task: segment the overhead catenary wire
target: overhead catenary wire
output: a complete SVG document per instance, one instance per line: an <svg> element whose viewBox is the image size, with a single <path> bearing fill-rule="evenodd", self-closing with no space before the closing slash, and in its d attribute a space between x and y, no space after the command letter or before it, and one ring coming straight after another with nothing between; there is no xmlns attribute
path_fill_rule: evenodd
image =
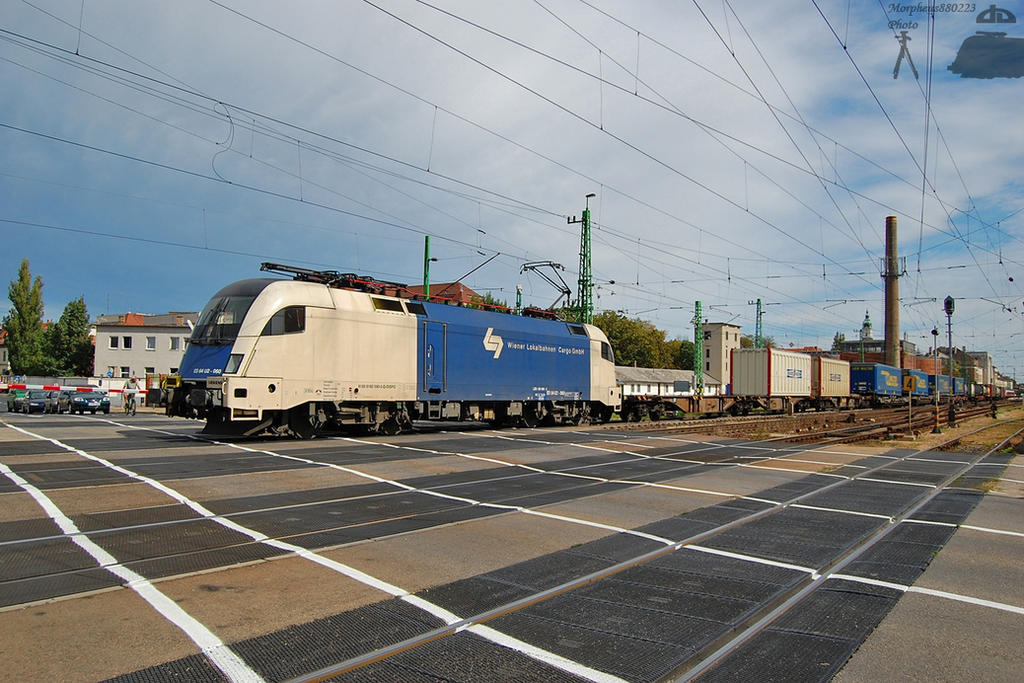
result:
<svg viewBox="0 0 1024 683"><path fill-rule="evenodd" d="M295 143L297 144L301 144L301 148L303 156L304 168L306 159L308 157L307 152L308 150L306 138L303 135L301 143ZM654 242L645 237L643 243L645 251L649 253L652 252L651 246ZM375 173L386 173L385 169L383 167L379 167L371 170L368 172ZM705 244L705 248L703 250L705 258L705 262L708 254L713 252L713 248L712 250L707 249ZM254 122L250 122L254 124L250 127L254 135L256 128ZM671 259L664 259L667 263L671 262ZM705 243L710 242L710 239L705 239ZM830 273L832 272L830 267ZM611 229L608 231L611 232Z"/></svg>

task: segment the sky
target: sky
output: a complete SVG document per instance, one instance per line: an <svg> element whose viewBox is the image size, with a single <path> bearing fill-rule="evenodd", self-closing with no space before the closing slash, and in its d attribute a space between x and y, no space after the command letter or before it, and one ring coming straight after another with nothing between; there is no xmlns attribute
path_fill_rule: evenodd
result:
<svg viewBox="0 0 1024 683"><path fill-rule="evenodd" d="M946 339L945 296L954 296L953 344L990 352L1002 373L1024 379L1024 128L1019 124L1024 95L1024 35L1024 2L945 4L932 15L920 4L854 0L691 0L544 0L486 3L469 0L338 0L279 2L252 0L6 0L0 23L0 278L13 279L23 258L42 279L47 318L57 319L67 302L84 296L89 313L196 311L226 283L259 275L261 261L354 273L414 285L422 282L425 235L431 237L431 282L456 281L513 304L520 284L526 304L547 307L560 293L523 263L551 260L576 294L581 225L569 222L591 207L596 308L648 320L675 338L692 339L695 301L710 322L732 322L753 334L756 298L763 300L763 330L781 346L830 346L837 332L854 339L867 312L878 339L884 332L882 261L886 216L896 216L905 273L900 277L901 332L920 348L931 348L933 327ZM968 37L1005 45L1000 63L971 64Z"/></svg>

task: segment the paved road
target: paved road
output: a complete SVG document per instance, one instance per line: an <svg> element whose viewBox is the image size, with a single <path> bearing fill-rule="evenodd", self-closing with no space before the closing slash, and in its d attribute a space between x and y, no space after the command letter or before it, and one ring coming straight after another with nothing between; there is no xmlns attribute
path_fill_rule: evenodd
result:
<svg viewBox="0 0 1024 683"><path fill-rule="evenodd" d="M1019 636L1024 632L1022 467L1002 455L970 465L971 453L773 445L585 429L436 431L391 437L215 442L197 436L198 424L141 413L134 417L0 415L0 632L9 669L30 680L224 680L281 680L344 664L352 680L654 680L686 676L700 666L703 680L754 676L790 680L924 678L1006 680L1024 668ZM788 609L740 643L734 639L788 600ZM995 491L983 496L980 483L1003 477ZM936 488L955 475L955 487Z"/></svg>

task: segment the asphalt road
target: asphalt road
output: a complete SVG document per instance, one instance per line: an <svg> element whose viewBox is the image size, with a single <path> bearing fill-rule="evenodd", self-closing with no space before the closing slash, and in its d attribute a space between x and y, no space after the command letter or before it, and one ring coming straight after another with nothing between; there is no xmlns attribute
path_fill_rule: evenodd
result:
<svg viewBox="0 0 1024 683"><path fill-rule="evenodd" d="M0 639L7 670L22 680L281 680L340 671L344 680L661 680L665 679L854 680L1017 680L1024 667L1024 468L1007 455L840 446L828 448L582 428L547 430L446 429L388 437L218 442L198 436L199 424L142 412L135 416L0 415Z"/></svg>

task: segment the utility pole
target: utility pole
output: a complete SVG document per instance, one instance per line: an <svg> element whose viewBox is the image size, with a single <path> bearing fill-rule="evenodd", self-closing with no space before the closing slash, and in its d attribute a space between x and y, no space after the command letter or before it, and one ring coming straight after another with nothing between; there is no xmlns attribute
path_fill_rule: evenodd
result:
<svg viewBox="0 0 1024 683"><path fill-rule="evenodd" d="M764 346L763 331L762 322L763 324L763 306L762 299L759 298L755 301L748 301L748 304L756 304L755 334L754 337L754 348L761 348Z"/></svg>
<svg viewBox="0 0 1024 683"><path fill-rule="evenodd" d="M694 394L698 398L703 396L704 383L703 370L704 357L703 346L703 329L702 306L700 301L695 301L695 312L692 322L694 326Z"/></svg>
<svg viewBox="0 0 1024 683"><path fill-rule="evenodd" d="M428 298L430 293L429 289L430 285L430 235L425 236L424 259L423 282L424 295Z"/></svg>
<svg viewBox="0 0 1024 683"><path fill-rule="evenodd" d="M951 317L954 311L955 305L955 301L952 296L947 296L944 301L944 309L947 316L948 349L949 353L948 371L949 377L949 413L948 422L950 427L955 426L955 411L953 401L953 388L954 384L953 373L953 351L951 339Z"/></svg>
<svg viewBox="0 0 1024 683"><path fill-rule="evenodd" d="M940 372L937 353L937 340L939 333L937 327L932 329L931 333L933 336L933 359L932 368L935 379L934 388L934 423L933 434L938 434L942 432L939 426L939 386L938 379Z"/></svg>
<svg viewBox="0 0 1024 683"><path fill-rule="evenodd" d="M591 257L591 223L589 207L589 199L597 195L589 192L586 196L586 204L581 219L567 218L567 224L581 223L580 257L579 266L578 292L576 308L579 321L588 324L592 324L594 311L593 296L593 279Z"/></svg>

